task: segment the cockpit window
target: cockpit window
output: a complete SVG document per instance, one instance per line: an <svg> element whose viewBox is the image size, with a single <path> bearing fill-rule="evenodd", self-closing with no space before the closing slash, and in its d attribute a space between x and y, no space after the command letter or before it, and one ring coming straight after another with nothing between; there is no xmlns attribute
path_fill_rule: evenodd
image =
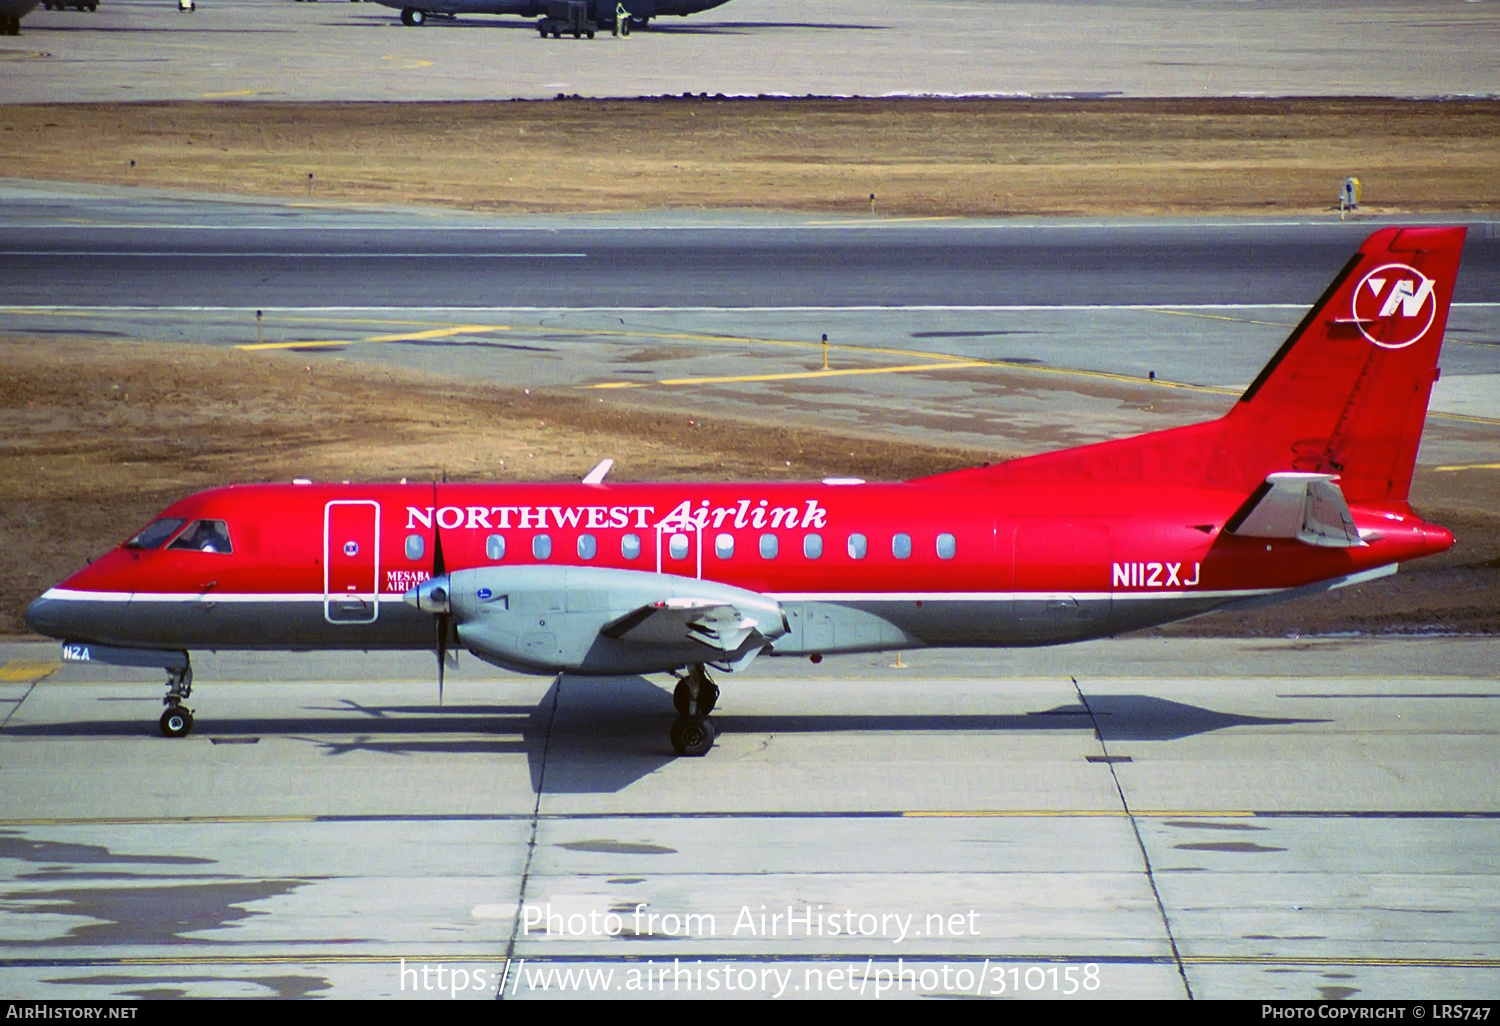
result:
<svg viewBox="0 0 1500 1026"><path fill-rule="evenodd" d="M135 536L125 543L126 547L142 549L157 549L181 527L186 521L181 518L165 518L153 522Z"/></svg>
<svg viewBox="0 0 1500 1026"><path fill-rule="evenodd" d="M232 553L232 546L226 522L219 520L209 520L205 519L193 522L168 548L175 550L187 550L220 553Z"/></svg>

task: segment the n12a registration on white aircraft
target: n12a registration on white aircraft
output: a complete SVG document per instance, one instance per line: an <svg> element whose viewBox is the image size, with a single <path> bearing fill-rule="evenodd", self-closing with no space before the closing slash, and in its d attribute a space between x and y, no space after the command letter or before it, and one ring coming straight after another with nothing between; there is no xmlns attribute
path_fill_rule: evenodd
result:
<svg viewBox="0 0 1500 1026"><path fill-rule="evenodd" d="M455 645L502 668L549 675L677 674L672 744L680 754L702 755L712 747L717 689L707 670L740 671L758 656L812 656L939 646L1032 646L1110 635L1224 608L1346 585L1393 572L1397 563L1449 549L1453 535L1412 513L1408 494L1464 239L1463 228L1387 228L1371 235L1228 413L1208 422L899 483L607 483L599 470L578 484L288 484L227 486L186 497L114 550L44 594L26 612L30 628L62 640L65 658L165 668L169 677L162 731L176 737L191 730L189 649L437 649L439 664Z"/></svg>

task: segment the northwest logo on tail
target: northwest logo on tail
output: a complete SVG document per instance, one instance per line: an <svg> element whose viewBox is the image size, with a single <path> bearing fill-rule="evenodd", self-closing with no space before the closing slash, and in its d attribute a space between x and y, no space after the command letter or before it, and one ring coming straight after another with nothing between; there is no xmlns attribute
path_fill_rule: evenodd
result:
<svg viewBox="0 0 1500 1026"><path fill-rule="evenodd" d="M1372 344L1389 349L1400 349L1412 345L1423 337L1432 325L1436 312L1435 282L1408 265L1393 263L1374 268L1359 282L1352 299L1352 318L1360 331Z"/></svg>

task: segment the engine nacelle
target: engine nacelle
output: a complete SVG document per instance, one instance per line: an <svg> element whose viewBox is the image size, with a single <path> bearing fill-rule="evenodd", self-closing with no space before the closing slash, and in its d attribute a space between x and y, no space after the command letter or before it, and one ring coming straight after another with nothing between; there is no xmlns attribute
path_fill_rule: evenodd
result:
<svg viewBox="0 0 1500 1026"><path fill-rule="evenodd" d="M788 629L779 603L760 594L711 581L638 571L591 567L493 566L453 572L413 590L410 600L438 612L433 590L446 592L441 602L452 615L461 644L484 661L516 670L604 675L670 671L696 663L739 668Z"/></svg>

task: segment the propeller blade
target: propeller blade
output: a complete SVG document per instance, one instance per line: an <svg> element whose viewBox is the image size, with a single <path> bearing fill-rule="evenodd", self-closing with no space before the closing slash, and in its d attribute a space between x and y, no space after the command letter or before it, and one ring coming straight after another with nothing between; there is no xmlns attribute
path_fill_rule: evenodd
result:
<svg viewBox="0 0 1500 1026"><path fill-rule="evenodd" d="M443 552L440 524L435 521L433 526L434 532L434 552L432 578L443 576L446 572L445 563ZM436 483L434 483L434 509L439 508L439 503Z"/></svg>
<svg viewBox="0 0 1500 1026"><path fill-rule="evenodd" d="M437 613L435 617L437 635L435 648L438 664L439 703L441 707L443 700L445 665L451 616L446 613ZM435 518L434 525L433 567L431 577L435 579L445 575L446 569L444 560L440 525ZM437 482L434 482L434 511L440 508ZM446 480L446 467L443 475Z"/></svg>
<svg viewBox="0 0 1500 1026"><path fill-rule="evenodd" d="M438 614L435 618L437 629L437 644L439 699L440 707L443 703L445 666L450 625L450 616L446 614Z"/></svg>

